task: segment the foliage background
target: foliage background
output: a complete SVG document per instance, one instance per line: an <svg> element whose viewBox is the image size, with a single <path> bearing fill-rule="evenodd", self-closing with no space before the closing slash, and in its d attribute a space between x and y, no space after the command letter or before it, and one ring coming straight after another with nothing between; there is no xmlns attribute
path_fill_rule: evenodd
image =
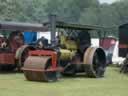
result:
<svg viewBox="0 0 128 96"><path fill-rule="evenodd" d="M108 35L113 35L117 37L118 35L118 26L120 26L120 25L128 22L128 11L125 10L128 10L128 0L121 0L117 2L110 4L100 4L98 0L0 0L0 21L11 21L30 22L42 22L47 19L47 15L53 13L57 15L61 20L73 22L83 24L90 25L94 25L106 27L109 27L110 30L103 30L105 31L109 31Z"/></svg>

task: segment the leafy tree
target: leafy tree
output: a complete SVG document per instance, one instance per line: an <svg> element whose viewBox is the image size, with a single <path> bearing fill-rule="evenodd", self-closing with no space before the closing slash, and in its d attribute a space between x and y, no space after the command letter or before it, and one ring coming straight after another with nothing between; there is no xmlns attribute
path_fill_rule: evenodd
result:
<svg viewBox="0 0 128 96"><path fill-rule="evenodd" d="M75 22L73 21L77 22L79 19L81 14L84 10L86 8L93 6L98 6L99 2L96 0L66 0L68 1L60 0L54 0L54 2L51 1L53 0L49 0L47 4L46 11L49 13L54 13L58 15L56 16L62 17L66 17L71 18L67 21L71 21Z"/></svg>

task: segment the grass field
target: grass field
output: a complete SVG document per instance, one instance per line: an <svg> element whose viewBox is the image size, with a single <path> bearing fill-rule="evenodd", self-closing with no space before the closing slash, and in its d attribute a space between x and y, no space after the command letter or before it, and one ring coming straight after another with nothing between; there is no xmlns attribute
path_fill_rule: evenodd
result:
<svg viewBox="0 0 128 96"><path fill-rule="evenodd" d="M1 73L0 76L0 96L128 96L128 76L121 74L118 72L119 70L118 68L110 67L112 68L108 68L104 78L100 79L91 79L82 77L72 78L63 78L58 81L59 82L51 83L32 82L30 82L26 81L22 73Z"/></svg>

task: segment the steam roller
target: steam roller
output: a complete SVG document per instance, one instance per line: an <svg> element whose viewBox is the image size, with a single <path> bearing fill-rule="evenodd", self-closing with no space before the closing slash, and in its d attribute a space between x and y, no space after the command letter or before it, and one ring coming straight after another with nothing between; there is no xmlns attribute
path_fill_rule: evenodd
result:
<svg viewBox="0 0 128 96"><path fill-rule="evenodd" d="M56 20L56 16L52 15L49 19L49 22L45 23L44 26L48 26L51 36L51 40L50 44L48 41L50 41L44 37L40 38L42 39L37 40L37 46L36 50L30 51L29 50L29 55L26 59L22 68L22 69L27 80L34 81L43 81L50 82L58 80L58 74L69 76L79 75L80 74L86 77L97 78L103 77L106 67L106 57L105 52L102 48L98 47L91 47L91 38L90 31L93 30L97 30L98 28L96 27L83 25L60 22ZM58 30L58 33L56 37L56 28L59 29L64 29L62 30Z"/></svg>

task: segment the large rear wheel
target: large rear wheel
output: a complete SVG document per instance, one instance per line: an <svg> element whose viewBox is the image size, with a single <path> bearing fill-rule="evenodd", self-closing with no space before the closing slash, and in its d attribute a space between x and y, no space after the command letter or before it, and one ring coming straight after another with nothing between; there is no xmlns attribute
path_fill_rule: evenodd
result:
<svg viewBox="0 0 128 96"><path fill-rule="evenodd" d="M104 74L106 67L106 56L104 50L102 48L90 47L85 51L84 55L83 62L85 65L85 71L89 77L96 77L97 78L105 76L104 75Z"/></svg>

